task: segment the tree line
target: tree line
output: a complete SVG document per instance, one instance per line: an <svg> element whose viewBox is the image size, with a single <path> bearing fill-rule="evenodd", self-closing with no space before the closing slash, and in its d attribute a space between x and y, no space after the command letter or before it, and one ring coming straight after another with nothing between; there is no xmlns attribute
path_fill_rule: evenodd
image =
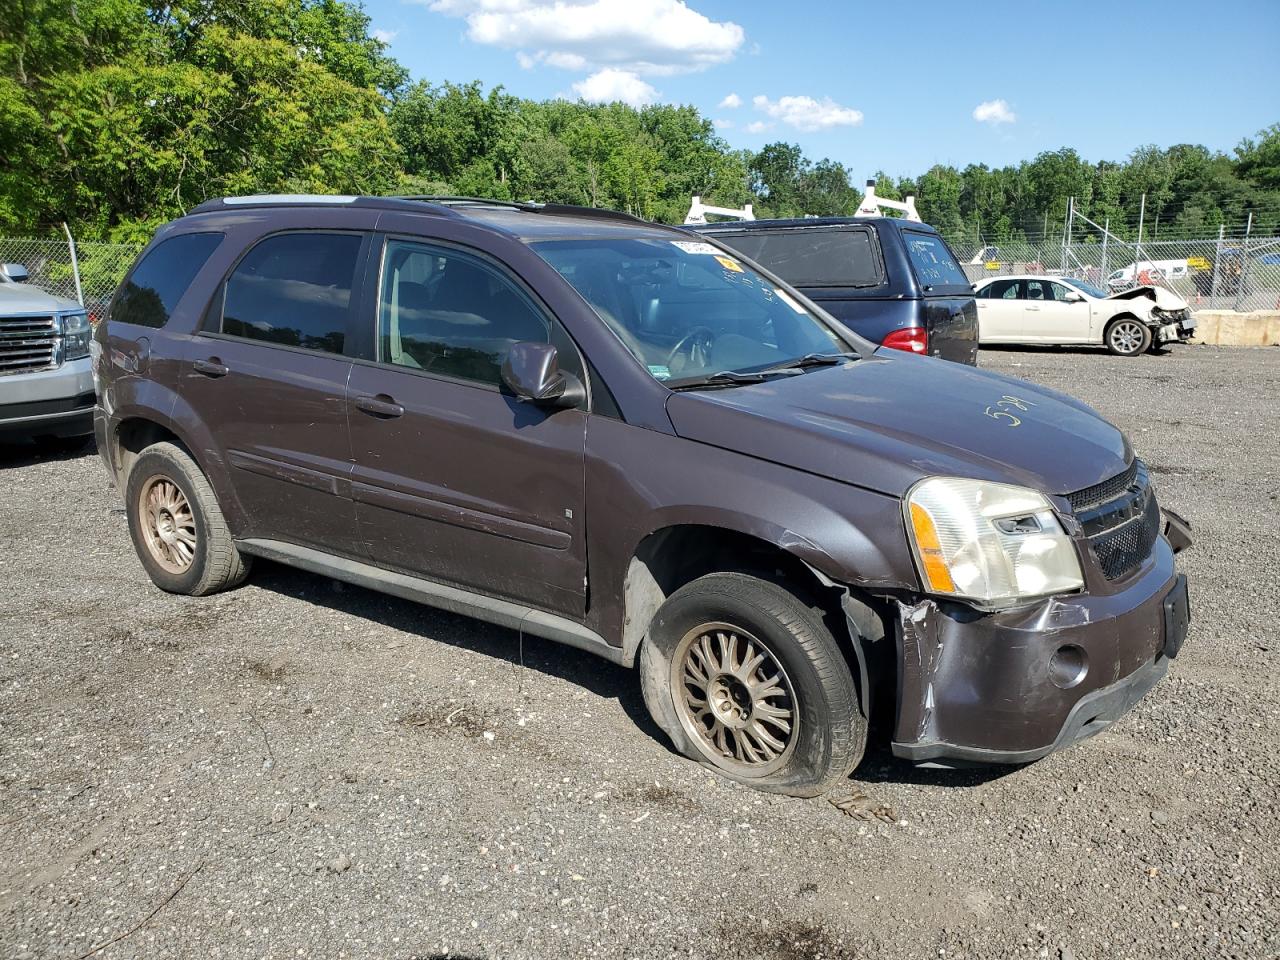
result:
<svg viewBox="0 0 1280 960"><path fill-rule="evenodd" d="M370 32L370 20L359 6L337 0L6 0L0 17L0 234L37 234L65 220L84 238L136 241L208 197L259 192L299 192L447 194L608 206L660 221L681 222L693 194L725 207L753 203L759 216L848 215L855 211L866 175L832 159L812 160L796 145L777 141L757 151L732 149L694 107L529 100L472 83L414 81ZM1242 141L1229 155L1197 145L1137 148L1125 162L1089 162L1067 147L1009 167L936 165L915 178L876 173L878 193L895 198L914 193L922 216L956 241L997 243L1061 232L1070 197L1082 213L1131 236L1144 198L1148 229L1167 237L1212 235L1222 223L1236 230L1252 211L1257 231L1280 229L1280 123Z"/></svg>

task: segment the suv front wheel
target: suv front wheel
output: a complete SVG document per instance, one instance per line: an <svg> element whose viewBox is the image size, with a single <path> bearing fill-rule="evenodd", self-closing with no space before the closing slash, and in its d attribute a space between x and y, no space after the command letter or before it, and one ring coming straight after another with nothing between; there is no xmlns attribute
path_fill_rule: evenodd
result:
<svg viewBox="0 0 1280 960"><path fill-rule="evenodd" d="M238 551L207 479L189 455L175 444L162 441L145 449L131 468L127 485L126 506L131 536L143 566L155 584L167 592L196 596L211 594L240 584L247 576L251 559Z"/></svg>
<svg viewBox="0 0 1280 960"><path fill-rule="evenodd" d="M676 591L657 612L641 650L640 670L645 701L651 715L681 753L733 779L758 789L797 796L815 796L827 791L849 775L863 756L867 730L852 675L820 608L808 605L778 584L740 573L716 573L699 578Z"/></svg>

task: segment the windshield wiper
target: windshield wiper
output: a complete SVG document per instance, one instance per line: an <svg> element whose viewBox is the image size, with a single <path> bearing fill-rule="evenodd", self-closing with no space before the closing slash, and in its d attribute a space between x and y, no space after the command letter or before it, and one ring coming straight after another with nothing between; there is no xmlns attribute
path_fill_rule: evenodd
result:
<svg viewBox="0 0 1280 960"><path fill-rule="evenodd" d="M785 369L742 373L726 370L669 386L672 391L726 387L763 382L771 376L788 373Z"/></svg>
<svg viewBox="0 0 1280 960"><path fill-rule="evenodd" d="M790 370L796 370L818 366L824 366L835 365L850 360L860 359L860 354L849 352L841 353L813 353L775 365L759 372L766 374Z"/></svg>

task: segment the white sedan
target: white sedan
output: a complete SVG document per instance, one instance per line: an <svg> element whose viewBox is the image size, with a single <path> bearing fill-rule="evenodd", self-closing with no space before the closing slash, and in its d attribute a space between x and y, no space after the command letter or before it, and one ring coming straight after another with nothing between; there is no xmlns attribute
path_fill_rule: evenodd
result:
<svg viewBox="0 0 1280 960"><path fill-rule="evenodd" d="M978 308L980 344L1100 344L1120 356L1134 356L1164 344L1189 339L1197 325L1186 302L1164 288L1145 286L1110 295L1085 282L1068 278L1037 275L999 276L973 285Z"/></svg>

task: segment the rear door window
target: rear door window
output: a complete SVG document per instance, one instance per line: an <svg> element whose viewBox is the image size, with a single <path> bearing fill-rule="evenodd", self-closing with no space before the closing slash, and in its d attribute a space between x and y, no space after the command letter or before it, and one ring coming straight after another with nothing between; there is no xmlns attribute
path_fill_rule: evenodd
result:
<svg viewBox="0 0 1280 960"><path fill-rule="evenodd" d="M223 238L221 233L206 232L185 234L169 238L156 245L143 256L120 289L110 313L111 321L153 328L163 328L182 296Z"/></svg>
<svg viewBox="0 0 1280 960"><path fill-rule="evenodd" d="M749 231L720 237L725 243L774 272L793 285L859 287L879 285L883 279L880 257L871 229L864 227L837 229L804 228L782 231Z"/></svg>
<svg viewBox="0 0 1280 960"><path fill-rule="evenodd" d="M363 236L356 234L318 233L296 233L271 236L259 242L238 264L226 283L219 329L223 334L287 346L338 354L343 352L351 298Z"/></svg>
<svg viewBox="0 0 1280 960"><path fill-rule="evenodd" d="M1014 279L995 280L981 290L976 296L985 299L1016 299L1020 298L1021 281Z"/></svg>
<svg viewBox="0 0 1280 960"><path fill-rule="evenodd" d="M922 287L969 287L967 278L941 237L935 234L904 230L902 236L917 279Z"/></svg>

